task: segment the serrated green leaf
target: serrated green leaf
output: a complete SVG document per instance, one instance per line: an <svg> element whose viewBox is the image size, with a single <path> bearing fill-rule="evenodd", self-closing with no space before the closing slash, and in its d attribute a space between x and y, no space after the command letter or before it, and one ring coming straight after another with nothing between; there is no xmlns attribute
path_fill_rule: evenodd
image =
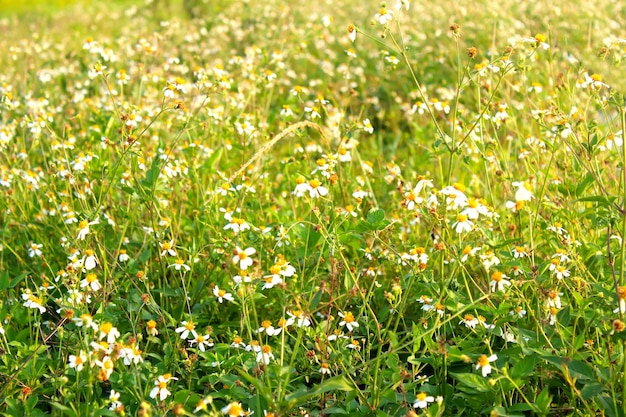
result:
<svg viewBox="0 0 626 417"><path fill-rule="evenodd" d="M549 392L549 388L545 387L536 399L535 405L539 414L545 415L549 414L550 408L552 401L552 397Z"/></svg>
<svg viewBox="0 0 626 417"><path fill-rule="evenodd" d="M567 364L569 372L573 378L579 379L595 379L595 374L594 370L588 363L578 360L571 362Z"/></svg>
<svg viewBox="0 0 626 417"><path fill-rule="evenodd" d="M337 376L324 381L317 385L312 389L301 389L287 395L285 399L289 409L295 409L298 405L302 404L310 399L327 392L336 391L341 391L348 392L354 389L351 383L343 376Z"/></svg>
<svg viewBox="0 0 626 417"><path fill-rule="evenodd" d="M450 373L451 376L461 384L474 390L480 392L488 392L493 391L487 379L481 376L475 374L469 373Z"/></svg>
<svg viewBox="0 0 626 417"><path fill-rule="evenodd" d="M513 379L524 378L529 376L533 371L535 367L537 358L534 354L526 357L520 361L516 363L510 370L510 375Z"/></svg>
<svg viewBox="0 0 626 417"><path fill-rule="evenodd" d="M581 390L581 397L585 400L587 400L601 395L604 390L604 386L599 383L595 382L586 383Z"/></svg>
<svg viewBox="0 0 626 417"><path fill-rule="evenodd" d="M367 220L370 225L376 225L383 221L384 220L385 212L381 209L373 209L368 212L367 216Z"/></svg>

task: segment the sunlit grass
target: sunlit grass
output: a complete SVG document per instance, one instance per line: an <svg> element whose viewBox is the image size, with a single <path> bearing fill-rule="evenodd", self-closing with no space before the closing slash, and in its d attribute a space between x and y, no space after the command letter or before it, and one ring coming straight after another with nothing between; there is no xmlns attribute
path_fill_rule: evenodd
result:
<svg viewBox="0 0 626 417"><path fill-rule="evenodd" d="M621 72L626 35L616 19L622 5L602 0L592 8L564 1L545 6L529 2L430 4L236 2L180 1L167 6L146 2L75 4L47 3L45 12L29 6L2 20L0 95L0 291L0 412L9 415L314 415L621 415L625 401L626 227L625 113Z"/></svg>

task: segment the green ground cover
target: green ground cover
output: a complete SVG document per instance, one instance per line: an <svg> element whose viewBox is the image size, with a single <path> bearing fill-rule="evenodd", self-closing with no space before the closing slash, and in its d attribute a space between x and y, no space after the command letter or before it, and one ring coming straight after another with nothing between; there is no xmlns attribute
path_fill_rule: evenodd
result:
<svg viewBox="0 0 626 417"><path fill-rule="evenodd" d="M626 323L626 151L622 143L626 117L621 63L626 45L621 2L499 2L417 3L197 1L162 2L0 2L0 216L0 414L8 416L172 415L285 416L541 415L624 416Z"/></svg>

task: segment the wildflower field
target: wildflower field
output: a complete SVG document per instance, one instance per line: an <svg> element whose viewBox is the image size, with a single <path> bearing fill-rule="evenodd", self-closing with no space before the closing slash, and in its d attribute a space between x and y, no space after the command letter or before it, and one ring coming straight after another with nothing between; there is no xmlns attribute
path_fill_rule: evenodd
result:
<svg viewBox="0 0 626 417"><path fill-rule="evenodd" d="M0 19L0 416L259 416L623 416L626 405L626 149L623 144L626 116L622 60L626 55L625 5L618 0L527 2L326 1L104 1L4 2Z"/></svg>

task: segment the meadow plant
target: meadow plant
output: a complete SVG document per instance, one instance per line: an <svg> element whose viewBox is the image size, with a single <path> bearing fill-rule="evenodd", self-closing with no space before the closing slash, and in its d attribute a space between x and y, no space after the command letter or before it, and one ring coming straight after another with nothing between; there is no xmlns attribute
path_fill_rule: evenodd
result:
<svg viewBox="0 0 626 417"><path fill-rule="evenodd" d="M5 37L0 40L0 290L0 414L9 416L166 415L249 416L414 415L623 415L626 404L626 240L626 103L619 66L626 53L626 32L615 18L625 11L620 2L601 0L591 8L583 2L468 2L429 4L400 0L393 2L195 2L193 11L158 20L147 2L66 7L50 13L6 15L0 21Z"/></svg>

